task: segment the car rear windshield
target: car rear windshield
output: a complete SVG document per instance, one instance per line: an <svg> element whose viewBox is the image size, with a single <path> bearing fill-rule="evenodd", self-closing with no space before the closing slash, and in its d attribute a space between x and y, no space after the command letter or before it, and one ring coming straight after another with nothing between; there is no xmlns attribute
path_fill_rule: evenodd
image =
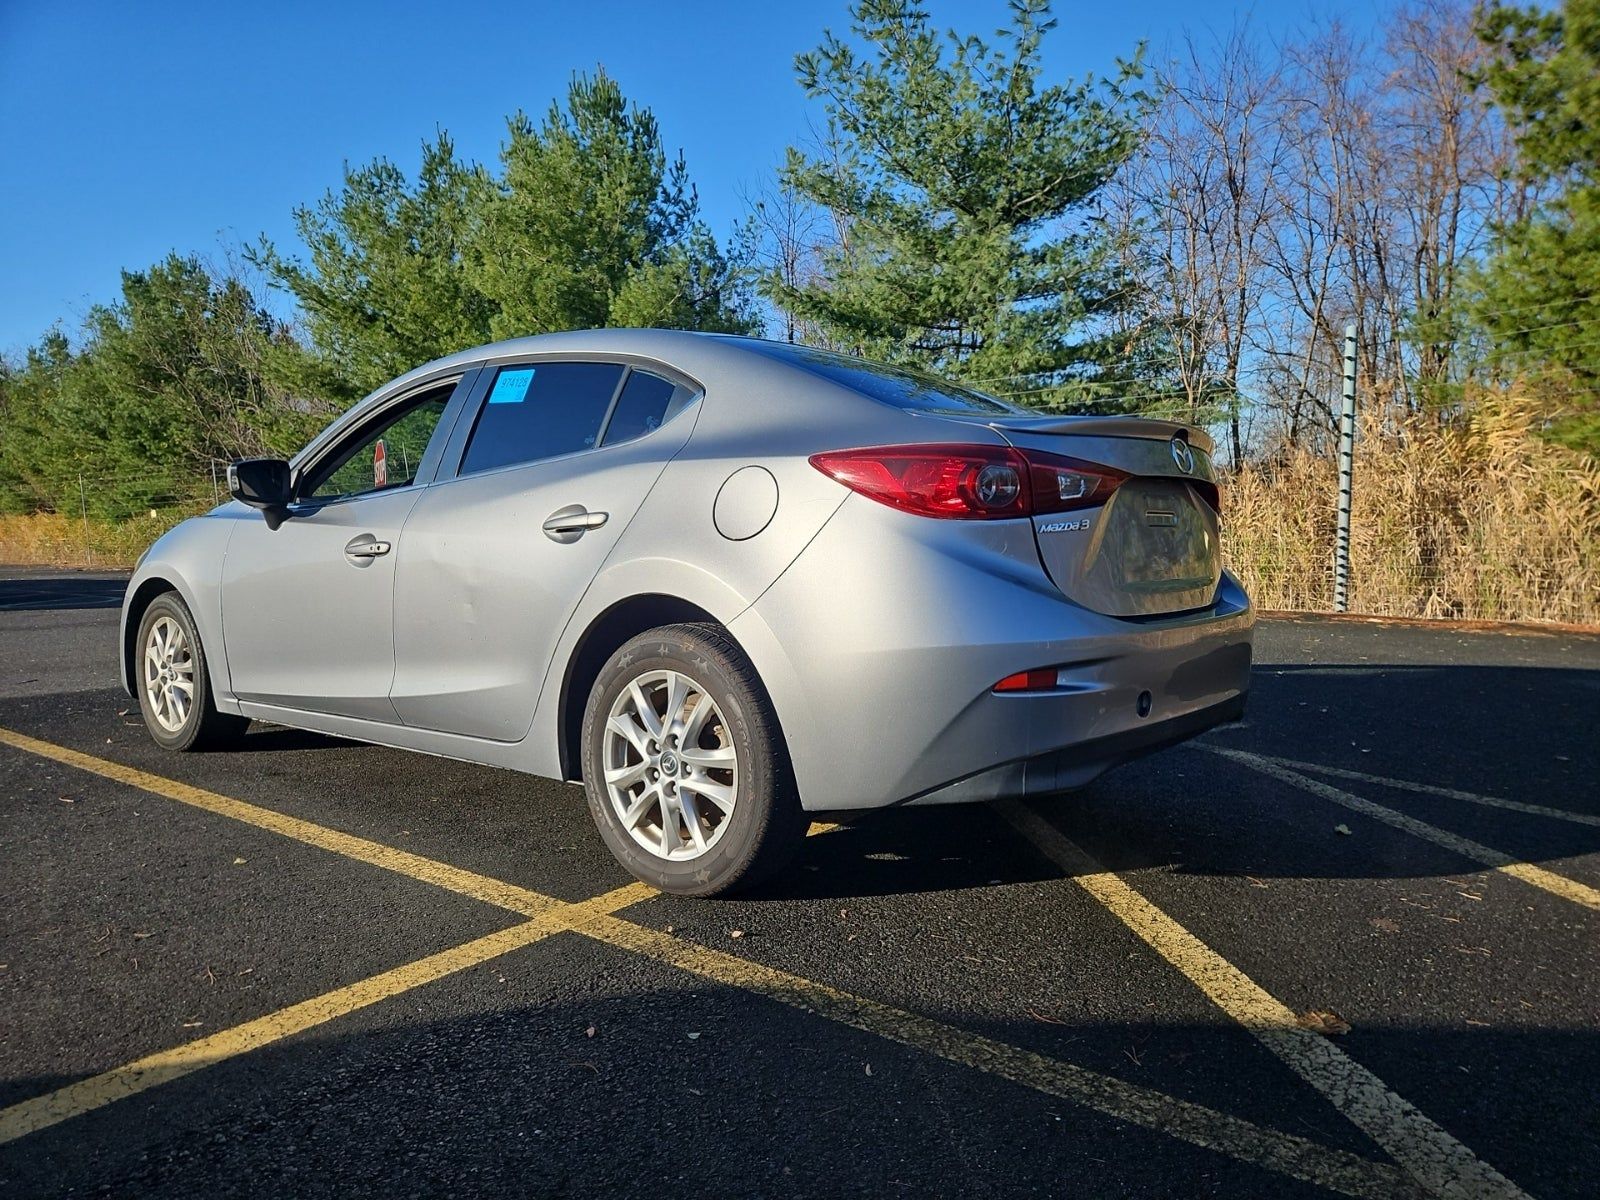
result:
<svg viewBox="0 0 1600 1200"><path fill-rule="evenodd" d="M879 401L902 409L937 413L954 412L973 414L1023 414L1028 410L951 382L886 364L790 345L759 345L760 351L793 364L822 377L857 391Z"/></svg>

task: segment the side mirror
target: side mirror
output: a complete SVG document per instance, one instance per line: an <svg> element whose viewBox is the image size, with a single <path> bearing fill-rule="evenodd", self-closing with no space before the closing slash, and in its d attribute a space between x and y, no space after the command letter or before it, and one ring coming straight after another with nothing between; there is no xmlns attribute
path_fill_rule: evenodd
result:
<svg viewBox="0 0 1600 1200"><path fill-rule="evenodd" d="M228 482L230 495L245 504L263 511L269 528L276 530L288 514L288 507L291 497L291 480L289 464L285 460L270 458L254 458L235 461L228 466Z"/></svg>

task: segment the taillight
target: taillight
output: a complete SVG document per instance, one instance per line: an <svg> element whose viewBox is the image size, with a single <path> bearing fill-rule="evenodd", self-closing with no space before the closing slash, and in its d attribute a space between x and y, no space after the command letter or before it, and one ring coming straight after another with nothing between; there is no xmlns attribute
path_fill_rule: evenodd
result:
<svg viewBox="0 0 1600 1200"><path fill-rule="evenodd" d="M813 466L848 487L883 504L920 515L961 519L1009 518L1101 505L1128 475L1117 470L1058 455L999 446L956 444L927 444L877 447L827 452L810 457Z"/></svg>
<svg viewBox="0 0 1600 1200"><path fill-rule="evenodd" d="M1033 512L1046 513L1097 506L1105 503L1116 488L1131 476L1113 468L1088 463L1062 456L1040 452L1027 452L1025 456L1031 468Z"/></svg>

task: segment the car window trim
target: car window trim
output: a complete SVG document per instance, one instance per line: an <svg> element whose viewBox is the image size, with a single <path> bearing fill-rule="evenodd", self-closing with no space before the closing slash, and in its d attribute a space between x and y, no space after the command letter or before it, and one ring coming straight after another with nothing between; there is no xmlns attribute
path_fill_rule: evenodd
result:
<svg viewBox="0 0 1600 1200"><path fill-rule="evenodd" d="M482 366L472 365L459 372L448 372L411 386L365 411L353 410L346 419L310 444L294 464L291 481L291 509L303 512L389 494L402 489L385 489L320 499L299 495L300 488L308 475L331 455L336 456L349 446L351 438L357 438L383 423L383 419L395 409L417 400L420 396L454 384L411 483L403 490L414 491L429 486L437 476L445 448L469 396L475 389Z"/></svg>

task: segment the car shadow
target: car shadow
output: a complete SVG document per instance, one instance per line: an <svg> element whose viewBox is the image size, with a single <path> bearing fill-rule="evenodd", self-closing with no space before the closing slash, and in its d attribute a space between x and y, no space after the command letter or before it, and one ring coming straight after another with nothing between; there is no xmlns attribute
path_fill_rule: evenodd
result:
<svg viewBox="0 0 1600 1200"><path fill-rule="evenodd" d="M911 1005L944 1026L939 1042L903 1045L882 1015L867 1034L798 1007L672 975L587 947L580 962L593 995L529 999L529 974L551 957L507 958L449 993L457 1013L425 993L375 1023L353 1018L255 1050L42 1130L9 1148L4 1181L20 1195L263 1195L262 1180L282 1177L291 1195L453 1194L469 1179L473 1195L647 1196L1020 1195L1126 1196L1312 1194L1290 1177L1124 1125L1065 1094L1026 1085L1063 1062L1090 1102L1129 1086L1178 1097L1241 1120L1370 1159L1374 1151L1308 1087L1262 1055L1244 1051L1234 1030L1153 1013L1127 1022L1021 1011L1006 1019L995 1011L1023 999L997 984L998 996ZM1591 1029L1464 1028L1433 1024L1355 1028L1340 1044L1425 1111L1445 1106L1454 1133L1535 1195L1586 1196L1600 1157L1584 1095L1600 1063L1600 1038ZM896 993L894 981L844 962L829 972L829 984L868 996ZM1027 1056L1000 1060L1015 1081L941 1058L981 1038L980 1065L1007 1045ZM661 1172L706 1125L716 1127L718 1153L701 1155L691 1171ZM35 1098L80 1078L32 1073L8 1080L8 1099ZM1462 1085L1467 1070L1495 1079L1495 1087ZM568 989L538 974L538 989Z"/></svg>
<svg viewBox="0 0 1600 1200"><path fill-rule="evenodd" d="M380 749L371 743L295 728L253 722L242 741L235 746L223 748L228 752L269 753L320 751L343 749Z"/></svg>

